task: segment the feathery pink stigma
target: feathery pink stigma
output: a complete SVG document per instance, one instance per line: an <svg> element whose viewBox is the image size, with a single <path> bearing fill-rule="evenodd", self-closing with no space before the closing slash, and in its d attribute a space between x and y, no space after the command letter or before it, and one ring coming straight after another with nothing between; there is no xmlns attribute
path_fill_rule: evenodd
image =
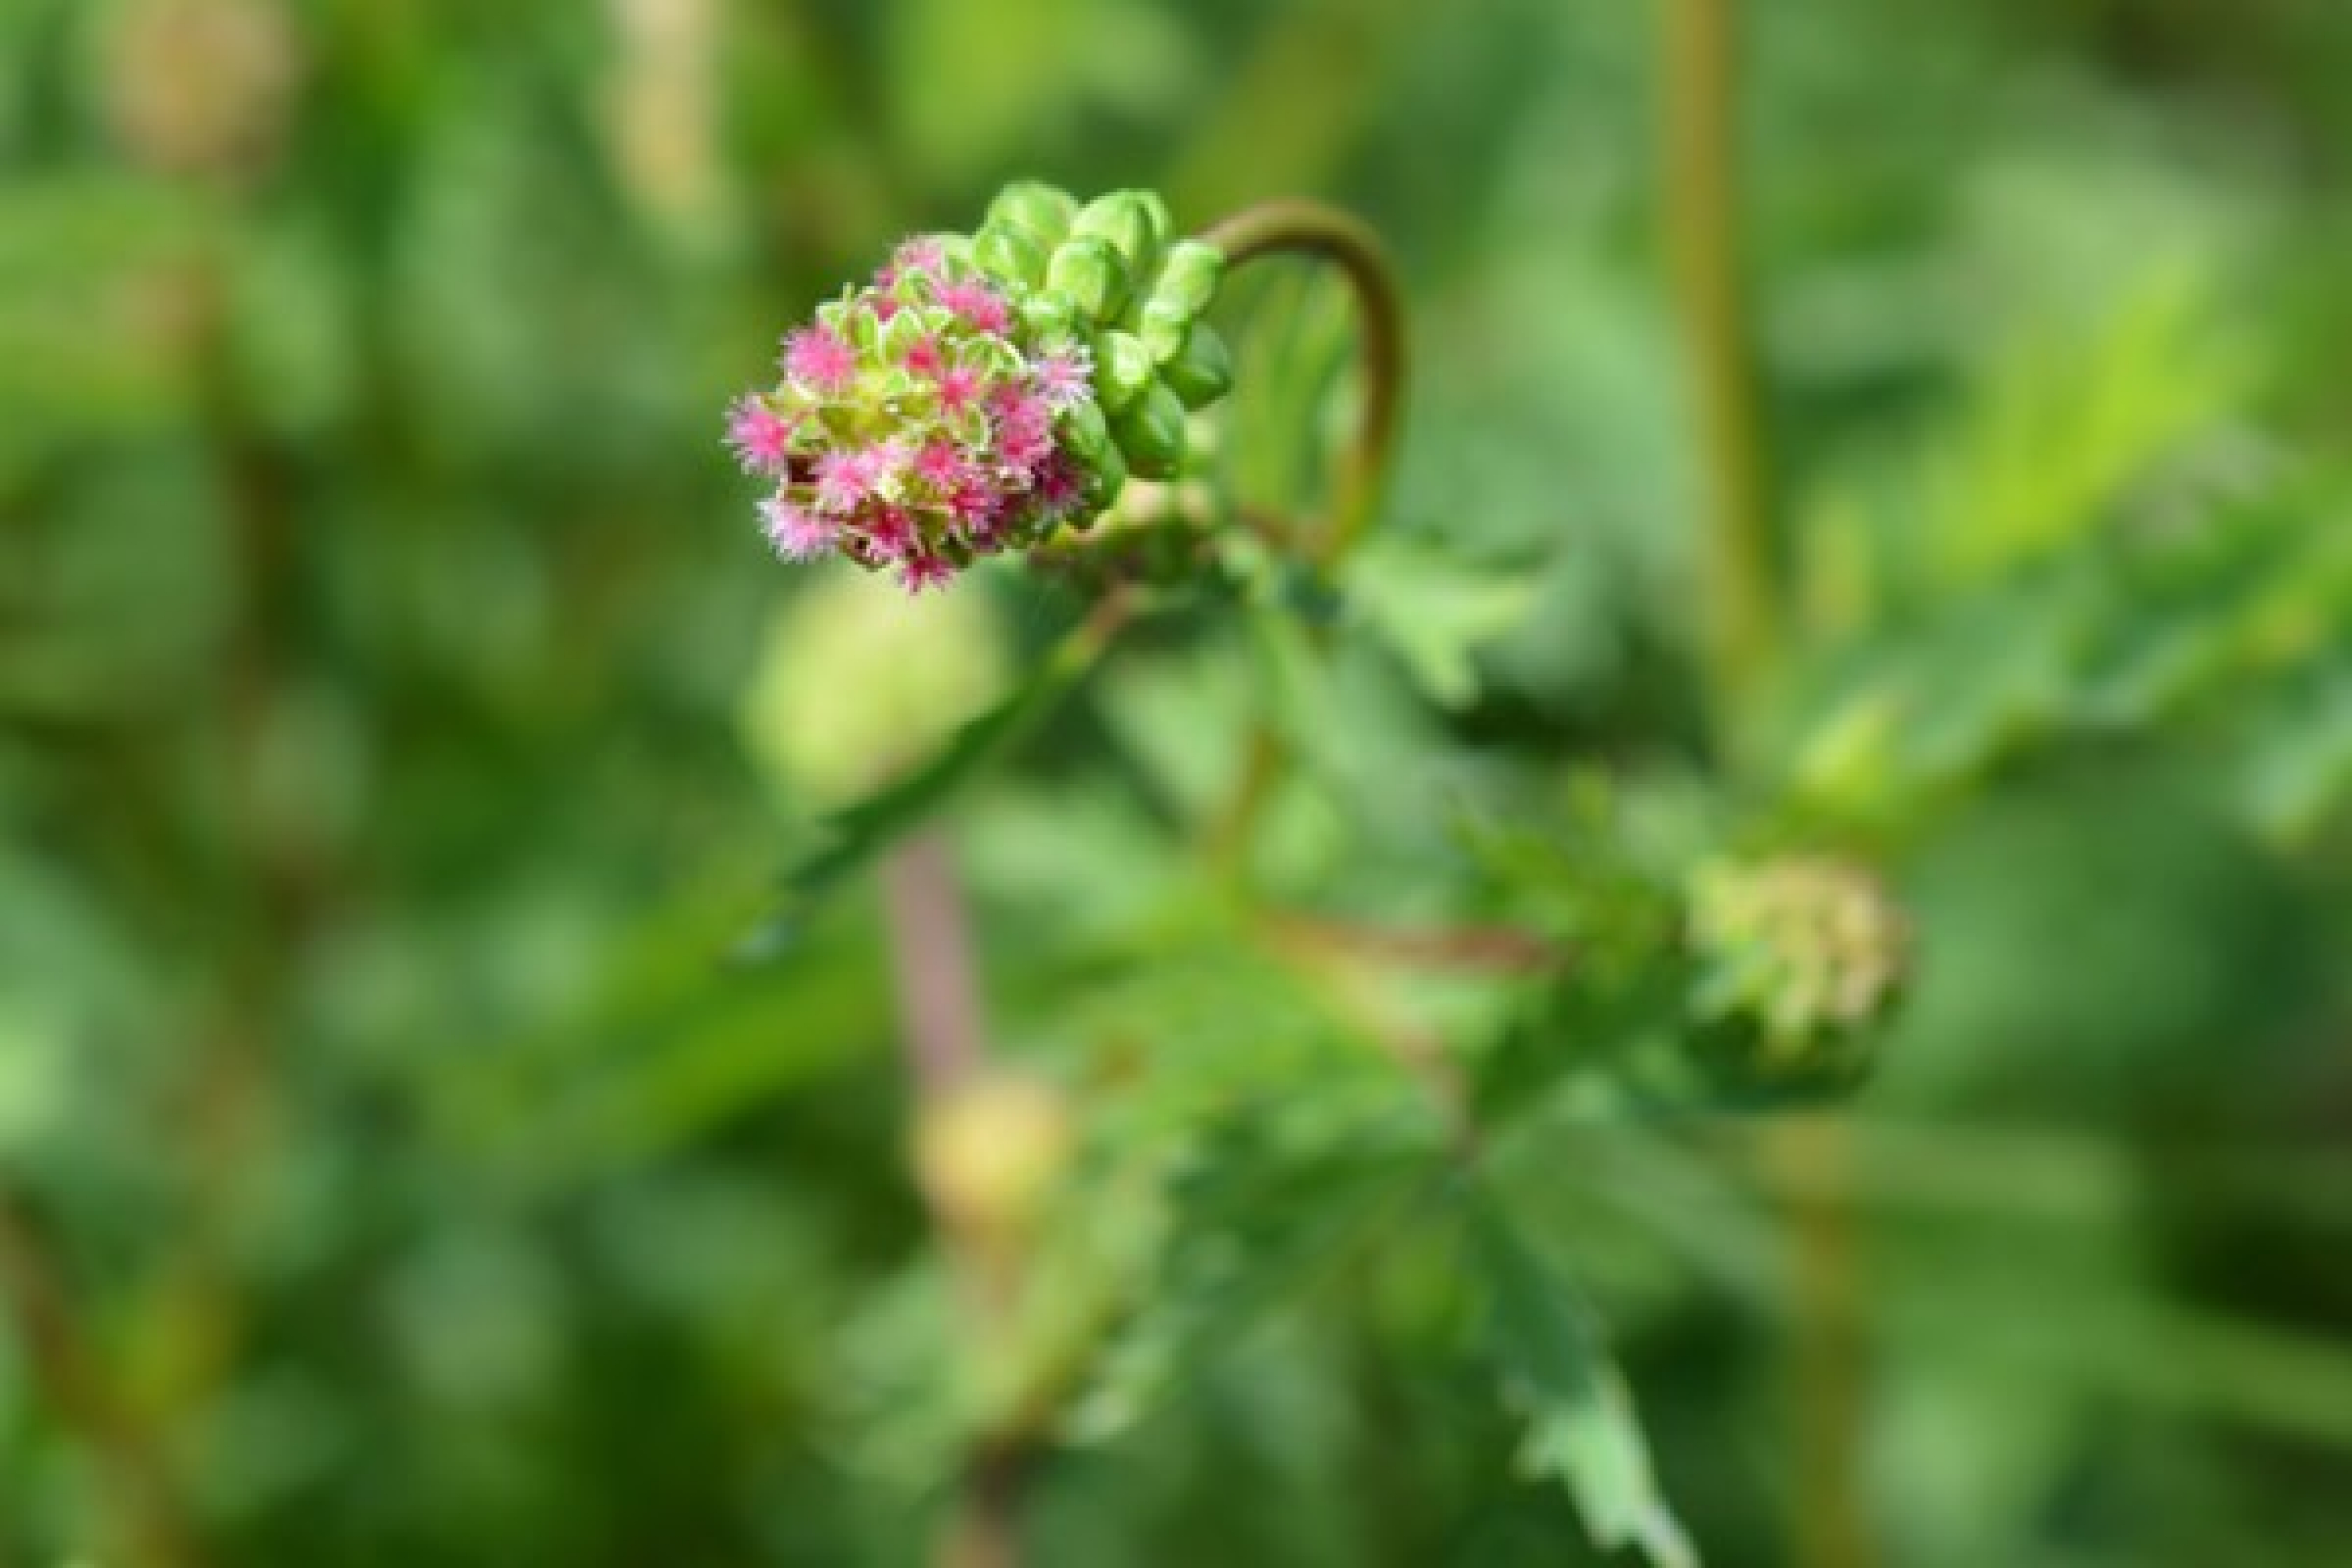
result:
<svg viewBox="0 0 2352 1568"><path fill-rule="evenodd" d="M1010 310L1003 300L984 283L966 280L948 284L939 289L939 303L958 316L975 330L984 333L1003 334L1011 324Z"/></svg>
<svg viewBox="0 0 2352 1568"><path fill-rule="evenodd" d="M765 474L776 472L785 462L794 423L782 418L755 395L746 395L731 406L726 440L740 464L748 471Z"/></svg>
<svg viewBox="0 0 2352 1568"><path fill-rule="evenodd" d="M992 518L1000 509L1001 498L992 487L975 477L967 479L946 496L946 504L950 516L959 528L969 534Z"/></svg>
<svg viewBox="0 0 2352 1568"><path fill-rule="evenodd" d="M814 484L817 508L828 513L846 514L856 510L872 492L881 477L881 465L872 449L835 449L818 454L814 465Z"/></svg>
<svg viewBox="0 0 2352 1568"><path fill-rule="evenodd" d="M919 537L911 516L902 508L884 505L864 521L860 530L870 556L877 561L900 560L916 552Z"/></svg>
<svg viewBox="0 0 2352 1568"><path fill-rule="evenodd" d="M778 554L791 561L807 561L831 548L839 534L835 521L812 512L782 497L772 497L760 503L763 531Z"/></svg>
<svg viewBox="0 0 2352 1568"><path fill-rule="evenodd" d="M1055 450L1040 466L1034 479L1034 492L1041 506L1057 517L1065 516L1076 510L1084 500L1085 489L1077 466L1066 454Z"/></svg>
<svg viewBox="0 0 2352 1568"><path fill-rule="evenodd" d="M1061 413L1093 396L1091 356L1085 345L1074 344L1040 356L1031 367L1030 384L1033 391L1053 412Z"/></svg>
<svg viewBox="0 0 2352 1568"><path fill-rule="evenodd" d="M950 494L966 481L970 472L970 464L952 444L945 441L936 441L926 445L917 453L908 469L915 479L942 495Z"/></svg>
<svg viewBox="0 0 2352 1568"><path fill-rule="evenodd" d="M1051 411L1043 399L1009 385L990 400L998 423L995 433L998 456L1011 468L1024 470L1034 468L1052 451Z"/></svg>
<svg viewBox="0 0 2352 1568"><path fill-rule="evenodd" d="M940 373L936 385L941 411L950 414L959 413L981 404L986 390L985 377L979 369L951 364Z"/></svg>
<svg viewBox="0 0 2352 1568"><path fill-rule="evenodd" d="M935 280L940 277L945 266L944 251L939 242L929 237L918 237L905 241L897 248L886 270L894 280L908 275Z"/></svg>
<svg viewBox="0 0 2352 1568"><path fill-rule="evenodd" d="M783 367L789 377L822 391L838 391L849 386L856 372L856 358L851 347L832 330L820 326L797 330L786 339Z"/></svg>
<svg viewBox="0 0 2352 1568"><path fill-rule="evenodd" d="M943 586L954 578L955 567L942 557L920 552L907 555L899 566L900 581L909 595L918 595L930 588Z"/></svg>

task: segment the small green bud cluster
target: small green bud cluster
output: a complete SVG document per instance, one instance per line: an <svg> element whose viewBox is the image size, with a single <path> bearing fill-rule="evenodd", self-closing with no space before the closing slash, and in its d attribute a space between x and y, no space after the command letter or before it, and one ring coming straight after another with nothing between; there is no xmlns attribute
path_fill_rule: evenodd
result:
<svg viewBox="0 0 2352 1568"><path fill-rule="evenodd" d="M972 264L1016 301L1024 324L1039 335L1074 337L1090 349L1099 419L1068 431L1066 438L1088 468L1160 480L1175 476L1186 457L1186 415L1223 397L1233 381L1229 353L1218 333L1202 319L1221 280L1225 260L1219 249L1196 240L1176 238L1167 204L1155 193L1135 190L1116 191L1085 203L1046 184L1025 182L1006 187L992 203L969 247Z"/></svg>
<svg viewBox="0 0 2352 1568"><path fill-rule="evenodd" d="M1687 900L1688 934L1701 971L1694 1002L1701 1025L1714 1043L1732 1042L1746 1065L1776 1079L1848 1073L1864 1064L1871 1030L1889 1016L1908 973L1908 925L1873 872L1858 864L1822 855L1793 855L1711 867L1696 878Z"/></svg>

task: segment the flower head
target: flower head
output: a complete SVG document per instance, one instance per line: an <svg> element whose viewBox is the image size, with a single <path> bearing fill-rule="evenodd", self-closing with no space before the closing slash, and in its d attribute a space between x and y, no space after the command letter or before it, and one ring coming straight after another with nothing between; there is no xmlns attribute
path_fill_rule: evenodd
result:
<svg viewBox="0 0 2352 1568"><path fill-rule="evenodd" d="M1165 363L1170 386L1182 379L1174 357L1205 301L1197 256L1181 279L1158 198L1129 191L1081 205L1040 186L1015 186L1001 197L978 235L919 236L899 245L869 282L846 291L783 339L779 383L730 406L726 440L746 468L772 483L761 510L762 529L779 554L796 561L832 552L870 570L891 570L911 593L937 586L981 556L1034 546L1061 526L1084 523L1110 504L1128 468L1163 470L1181 455L1181 420L1138 421L1140 391L1167 403L1174 395L1152 379ZM1118 416L1104 404L1098 351L1114 339L1119 346ZM1089 282L1108 266L1122 279L1118 300Z"/></svg>

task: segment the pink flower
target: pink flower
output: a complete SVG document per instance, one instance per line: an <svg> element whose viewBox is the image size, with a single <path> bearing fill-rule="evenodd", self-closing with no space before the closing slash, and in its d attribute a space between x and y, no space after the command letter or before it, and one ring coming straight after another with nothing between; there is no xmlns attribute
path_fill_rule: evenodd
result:
<svg viewBox="0 0 2352 1568"><path fill-rule="evenodd" d="M943 586L954 578L955 567L939 555L917 552L906 556L900 563L900 580L909 595L917 595L930 588Z"/></svg>
<svg viewBox="0 0 2352 1568"><path fill-rule="evenodd" d="M995 440L998 456L1008 467L1024 471L1034 468L1052 451L1051 410L1042 398L1009 385L1003 388L990 401L996 418Z"/></svg>
<svg viewBox="0 0 2352 1568"><path fill-rule="evenodd" d="M788 376L820 391L835 392L845 389L854 379L857 365L856 354L849 344L829 328L815 326L794 331L786 340L782 365Z"/></svg>
<svg viewBox="0 0 2352 1568"><path fill-rule="evenodd" d="M935 338L927 336L919 340L909 348L905 360L907 370L928 378L936 378L945 367L940 345Z"/></svg>
<svg viewBox="0 0 2352 1568"><path fill-rule="evenodd" d="M1076 464L1066 454L1056 451L1050 455L1039 468L1034 479L1034 490L1040 505L1057 518L1068 515L1077 510L1085 499L1085 487Z"/></svg>
<svg viewBox="0 0 2352 1568"><path fill-rule="evenodd" d="M877 562L899 560L915 552L920 542L919 534L911 515L902 508L886 505L877 509L861 521L858 528L869 559Z"/></svg>
<svg viewBox="0 0 2352 1568"><path fill-rule="evenodd" d="M838 536L838 526L831 520L811 512L782 497L772 497L760 503L763 531L778 554L793 562L810 560L832 547Z"/></svg>
<svg viewBox="0 0 2352 1568"><path fill-rule="evenodd" d="M1093 396L1091 355L1084 345L1074 344L1041 355L1031 367L1030 384L1032 391L1055 413L1065 411Z"/></svg>
<svg viewBox="0 0 2352 1568"><path fill-rule="evenodd" d="M926 445L915 456L908 469L915 479L942 495L950 495L967 481L971 466L956 447L946 441L935 441Z"/></svg>
<svg viewBox="0 0 2352 1568"><path fill-rule="evenodd" d="M894 253L890 262L882 271L888 280L883 287L893 287L900 279L910 276L937 280L944 271L945 260L943 249L937 240L929 237L916 237L903 242Z"/></svg>
<svg viewBox="0 0 2352 1568"><path fill-rule="evenodd" d="M947 284L939 290L939 302L978 331L992 334L1003 334L1011 325L1010 310L1001 297L985 284L975 281L965 280Z"/></svg>
<svg viewBox="0 0 2352 1568"><path fill-rule="evenodd" d="M937 388L940 408L944 413L956 414L976 405L981 402L986 390L986 381L982 372L975 368L951 365L943 370L938 378Z"/></svg>
<svg viewBox="0 0 2352 1568"><path fill-rule="evenodd" d="M890 294L877 294L872 300L869 307L877 324L887 324L899 311L902 307L899 301Z"/></svg>
<svg viewBox="0 0 2352 1568"><path fill-rule="evenodd" d="M740 465L749 472L772 475L784 465L795 423L781 416L755 395L745 395L730 408L726 439Z"/></svg>
<svg viewBox="0 0 2352 1568"><path fill-rule="evenodd" d="M882 478L882 461L874 448L837 448L818 454L814 465L815 497L819 510L843 516L856 510L873 492Z"/></svg>
<svg viewBox="0 0 2352 1568"><path fill-rule="evenodd" d="M968 535L973 535L994 517L1000 509L1003 500L996 490L977 477L967 478L946 496L946 507L954 523Z"/></svg>

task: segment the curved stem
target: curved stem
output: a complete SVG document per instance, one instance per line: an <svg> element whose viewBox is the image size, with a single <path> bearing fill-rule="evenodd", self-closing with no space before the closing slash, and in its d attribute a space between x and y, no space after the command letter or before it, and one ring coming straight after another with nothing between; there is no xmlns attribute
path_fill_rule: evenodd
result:
<svg viewBox="0 0 2352 1568"><path fill-rule="evenodd" d="M1365 224L1346 214L1307 200L1276 200L1253 205L1211 226L1198 237L1224 254L1229 271L1260 258L1289 255L1326 261L1339 268L1354 294L1362 340L1364 399L1355 436L1343 456L1330 523L1320 542L1325 563L1337 561L1362 531L1377 507L1394 447L1406 372L1402 300L1392 268L1378 238Z"/></svg>

